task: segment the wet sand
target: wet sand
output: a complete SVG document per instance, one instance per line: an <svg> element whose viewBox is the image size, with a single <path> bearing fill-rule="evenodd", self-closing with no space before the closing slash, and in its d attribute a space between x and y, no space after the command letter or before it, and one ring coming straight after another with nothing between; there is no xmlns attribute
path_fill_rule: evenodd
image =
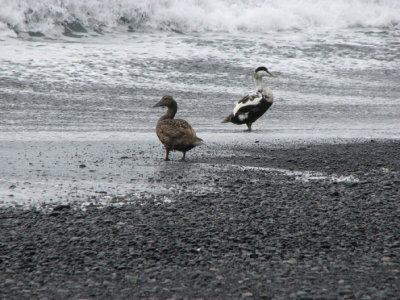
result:
<svg viewBox="0 0 400 300"><path fill-rule="evenodd" d="M9 174L15 182L8 187L7 200L37 194L25 203L42 203L29 209L2 206L0 210L0 299L94 299L155 298L232 298L297 299L318 298L397 299L400 293L400 166L399 141L374 141L335 143L321 143L267 144L256 139L249 144L215 144L189 151L187 163L161 161L163 153L158 142L145 143L146 147L125 142L14 142L1 147L2 158L14 157L2 168L3 184L8 184L4 175ZM45 182L47 177L50 185L40 186L36 182ZM47 202L40 202L40 195L47 198ZM172 159L180 159L177 153Z"/></svg>

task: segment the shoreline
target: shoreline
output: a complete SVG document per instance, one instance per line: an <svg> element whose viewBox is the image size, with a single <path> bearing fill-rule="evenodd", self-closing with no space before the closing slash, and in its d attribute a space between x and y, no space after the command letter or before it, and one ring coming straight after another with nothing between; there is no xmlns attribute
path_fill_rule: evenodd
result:
<svg viewBox="0 0 400 300"><path fill-rule="evenodd" d="M169 173L180 172L196 178L196 169L201 169L200 176L206 176L223 169L227 172L242 172L242 168L262 167L257 171L285 174L289 177L314 177L319 176L323 178L358 178L357 174L352 175L350 171L343 175L333 173L344 171L343 161L354 162L353 158L344 152L344 157L338 157L337 161L329 161L330 167L326 167L317 159L312 159L311 149L327 152L331 146L344 151L352 145L360 145L396 143L398 139L391 140L383 139L321 139L317 141L297 139L293 140L267 138L262 134L249 134L242 132L234 134L235 138L212 134L205 135L208 144L198 147L188 153L188 161L184 164L177 162L181 155L176 152L171 153L173 161L167 163L162 160L163 149L153 132L130 137L127 141L122 138L130 135L116 136L112 133L102 140L96 135L94 140L87 140L71 135L65 140L54 139L54 135L50 135L48 140L29 140L3 141L0 153L2 163L0 167L0 207L5 207L49 209L60 204L68 204L79 207L90 205L111 205L124 204L145 199L156 199L169 201L175 190L186 191L178 185L179 181L173 182L164 181L162 176L163 172ZM209 186L206 182L195 183L195 190L200 191L218 190L216 185ZM128 193L132 195L132 201L125 197Z"/></svg>
<svg viewBox="0 0 400 300"><path fill-rule="evenodd" d="M0 297L5 299L14 298L103 299L112 298L239 298L243 297L272 299L291 298L354 298L395 299L400 293L400 202L400 156L399 152L400 142L396 141L335 144L310 144L287 147L267 146L262 143L234 146L231 153L224 148L195 150L189 153L189 163L160 163L155 173L147 174L146 180L154 187L170 187L167 195L171 201L159 201L156 197L133 202L128 198L141 196L127 194L120 197L121 205L104 207L88 206L84 211L69 205L56 205L49 210L0 208L0 223L3 228L0 234ZM150 153L132 150L128 159L118 160L121 164L128 164L132 158L145 163L163 157L158 145ZM302 172L313 171L326 177L303 177L273 171L277 169ZM335 176L353 176L353 180L338 180Z"/></svg>

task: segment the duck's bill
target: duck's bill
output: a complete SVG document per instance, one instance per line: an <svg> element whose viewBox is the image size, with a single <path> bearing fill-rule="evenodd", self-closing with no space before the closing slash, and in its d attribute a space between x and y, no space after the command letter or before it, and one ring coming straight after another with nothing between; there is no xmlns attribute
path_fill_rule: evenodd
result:
<svg viewBox="0 0 400 300"><path fill-rule="evenodd" d="M160 107L160 103L156 103L156 104L152 106L152 108L159 107Z"/></svg>

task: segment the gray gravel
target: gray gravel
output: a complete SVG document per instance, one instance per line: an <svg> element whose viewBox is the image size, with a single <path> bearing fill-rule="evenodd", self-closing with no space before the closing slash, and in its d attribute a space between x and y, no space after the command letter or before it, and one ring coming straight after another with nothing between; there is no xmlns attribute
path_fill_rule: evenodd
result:
<svg viewBox="0 0 400 300"><path fill-rule="evenodd" d="M173 202L157 201L151 198L119 206L98 207L94 205L82 210L70 204L56 205L49 210L0 208L0 299L75 299L188 298L323 299L400 299L400 141L280 146L270 147L259 144L231 149L236 155L214 158L206 152L186 163L172 162L179 170L196 163L216 164L214 168L198 169L190 168L191 172L169 172L151 180L160 185L174 184L183 187L174 193ZM321 178L295 176L296 171L316 170ZM211 190L189 188L195 185L210 186ZM292 175L279 172L282 168L295 171Z"/></svg>

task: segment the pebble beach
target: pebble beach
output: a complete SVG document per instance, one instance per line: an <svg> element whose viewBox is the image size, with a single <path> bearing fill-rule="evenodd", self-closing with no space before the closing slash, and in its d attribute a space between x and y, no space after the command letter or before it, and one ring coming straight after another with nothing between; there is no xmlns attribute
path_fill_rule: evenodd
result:
<svg viewBox="0 0 400 300"><path fill-rule="evenodd" d="M0 208L0 298L5 299L123 299L243 298L266 299L396 299L400 293L400 253L399 204L400 162L398 141L365 141L347 143L274 146L257 143L249 147L237 146L234 150L237 155L224 154L224 146L212 153L205 148L192 151L189 162L163 162L161 148L159 152L161 168L158 173L147 178L157 186L176 186L167 196L155 195L139 202L137 193L114 198L117 205L89 205L82 209L71 203L49 205L44 209ZM146 154L133 153L118 158L121 164L129 165L146 158Z"/></svg>

